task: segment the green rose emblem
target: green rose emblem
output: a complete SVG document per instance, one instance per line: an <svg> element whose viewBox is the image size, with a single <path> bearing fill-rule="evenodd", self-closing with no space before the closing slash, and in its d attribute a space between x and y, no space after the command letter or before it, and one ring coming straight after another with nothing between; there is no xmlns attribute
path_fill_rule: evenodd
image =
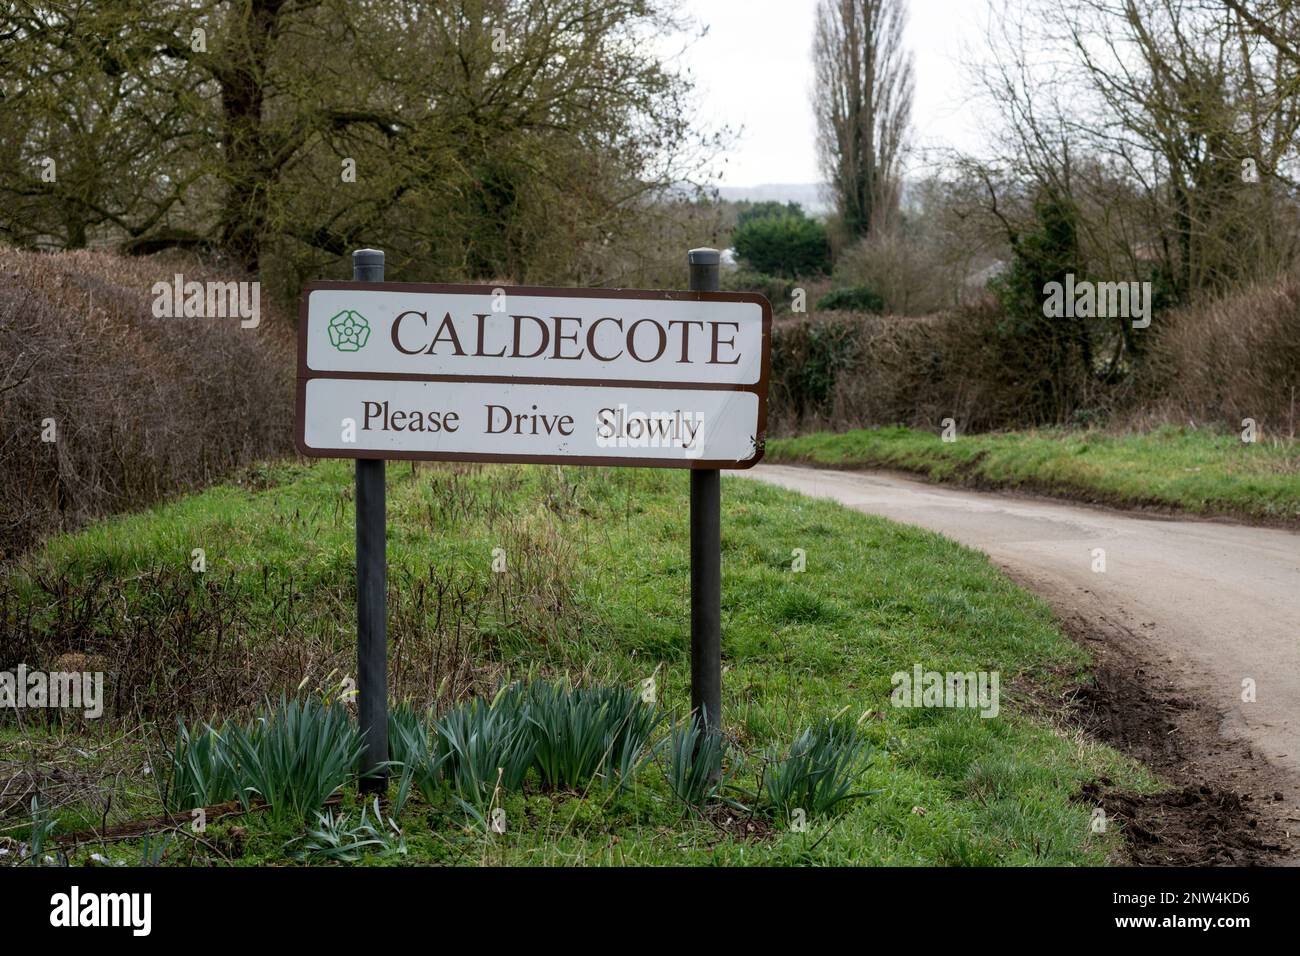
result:
<svg viewBox="0 0 1300 956"><path fill-rule="evenodd" d="M353 310L344 310L332 317L328 324L328 331L331 344L341 352L357 352L366 345L371 331L367 320L359 313Z"/></svg>

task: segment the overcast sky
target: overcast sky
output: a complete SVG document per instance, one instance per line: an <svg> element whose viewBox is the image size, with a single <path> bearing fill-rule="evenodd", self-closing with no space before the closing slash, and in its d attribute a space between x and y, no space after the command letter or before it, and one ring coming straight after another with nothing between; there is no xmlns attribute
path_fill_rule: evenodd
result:
<svg viewBox="0 0 1300 956"><path fill-rule="evenodd" d="M819 181L810 99L813 81L811 53L815 0L685 0L685 8L710 30L685 50L682 63L693 72L701 100L701 119L744 128L720 175L707 179L722 186L752 186L767 183L805 183ZM928 147L945 146L973 150L981 143L978 121L963 82L962 62L980 54L986 0L908 0L909 14L906 41L915 58L916 86L912 123L915 144Z"/></svg>

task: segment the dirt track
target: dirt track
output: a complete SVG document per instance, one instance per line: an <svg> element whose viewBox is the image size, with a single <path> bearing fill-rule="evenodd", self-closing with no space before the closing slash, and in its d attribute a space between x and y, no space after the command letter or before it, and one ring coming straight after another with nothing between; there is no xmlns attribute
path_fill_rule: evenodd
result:
<svg viewBox="0 0 1300 956"><path fill-rule="evenodd" d="M928 528L982 551L1019 582L1048 600L1071 633L1098 656L1101 693L1084 718L1100 735L1147 762L1171 782L1185 787L1184 801L1213 817L1236 816L1230 827L1245 831L1238 846L1227 836L1182 858L1174 855L1176 839L1159 840L1159 827L1177 822L1148 810L1144 819L1129 807L1128 818L1155 829L1153 853L1139 862L1294 862L1300 835L1300 533L1216 522L1143 516L1063 502L942 487L892 475L761 465L745 475L902 522ZM1104 549L1105 571L1094 571L1095 549ZM1242 700L1246 680L1254 681L1254 701Z"/></svg>

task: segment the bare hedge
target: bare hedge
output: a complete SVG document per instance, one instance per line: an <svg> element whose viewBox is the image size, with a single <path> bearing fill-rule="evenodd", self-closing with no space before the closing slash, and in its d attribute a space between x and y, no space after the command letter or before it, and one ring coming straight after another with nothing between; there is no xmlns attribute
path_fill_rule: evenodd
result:
<svg viewBox="0 0 1300 956"><path fill-rule="evenodd" d="M1049 382L1050 357L1037 345L1007 334L998 305L989 297L953 312L918 318L829 312L777 321L773 336L773 366L769 431L774 437L820 428L840 429L894 424L937 429L945 418L953 418L964 432L1076 423L1142 426L1168 421L1238 428L1247 416L1272 433L1295 435L1297 405L1300 401L1300 277L1293 275L1224 298L1158 315L1145 335L1140 356L1111 381L1099 381L1076 363ZM1068 402L1044 403L1047 394L1070 396Z"/></svg>
<svg viewBox="0 0 1300 956"><path fill-rule="evenodd" d="M1239 428L1244 418L1252 418L1267 432L1295 437L1300 396L1300 276L1293 273L1279 280L1258 285L1201 305L1172 312L1157 328L1157 344L1152 357L1153 391L1152 414L1164 419L1225 422L1229 428Z"/></svg>
<svg viewBox="0 0 1300 956"><path fill-rule="evenodd" d="M89 251L43 254L0 248L0 562L13 557L49 532L70 529L105 513L143 506L162 497L205 484L253 460L292 452L293 349L291 324L262 300L260 327L243 329L238 319L154 318L152 286L181 272L187 281L242 279L187 260L149 258L131 259ZM56 441L41 440L52 419Z"/></svg>

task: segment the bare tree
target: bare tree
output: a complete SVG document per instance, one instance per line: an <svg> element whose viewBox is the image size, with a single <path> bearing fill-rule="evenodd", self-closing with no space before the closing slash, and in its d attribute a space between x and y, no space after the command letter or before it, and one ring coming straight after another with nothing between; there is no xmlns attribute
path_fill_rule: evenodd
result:
<svg viewBox="0 0 1300 956"><path fill-rule="evenodd" d="M1271 16L1257 25L1221 0L1008 0L989 22L992 63L976 79L1002 116L1005 136L995 167L1009 176L992 212L1009 228L1009 240L1034 212L1026 196L1048 194L1073 206L1077 217L1079 270L1109 276L1153 277L1173 303L1220 292L1240 283L1271 275L1293 262L1298 253L1295 198L1296 136L1300 132L1299 75L1282 50L1270 48L1264 30L1275 30L1283 42L1296 23L1288 0L1277 0Z"/></svg>
<svg viewBox="0 0 1300 956"><path fill-rule="evenodd" d="M901 43L906 14L901 0L819 0L814 44L815 80L814 108L817 116L821 164L843 224L850 237L857 238L890 221L898 209L900 193L899 164L910 116L914 85L913 58Z"/></svg>

